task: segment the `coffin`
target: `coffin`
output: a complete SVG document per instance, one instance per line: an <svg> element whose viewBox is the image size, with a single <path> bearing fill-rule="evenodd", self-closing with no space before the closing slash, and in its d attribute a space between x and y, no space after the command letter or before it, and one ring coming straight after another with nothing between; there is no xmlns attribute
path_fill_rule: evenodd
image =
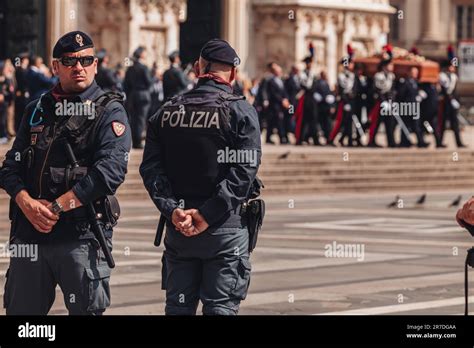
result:
<svg viewBox="0 0 474 348"><path fill-rule="evenodd" d="M405 77L404 78L408 77L410 69L414 66L419 68L420 72L419 83L437 83L440 70L439 64L436 62L427 60L422 62L413 61L404 59L393 59L394 67L394 72L397 78ZM370 77L373 77L377 71L377 69L381 59L376 57L369 57L365 58L359 58L355 59L355 63L361 63L364 67L365 74Z"/></svg>

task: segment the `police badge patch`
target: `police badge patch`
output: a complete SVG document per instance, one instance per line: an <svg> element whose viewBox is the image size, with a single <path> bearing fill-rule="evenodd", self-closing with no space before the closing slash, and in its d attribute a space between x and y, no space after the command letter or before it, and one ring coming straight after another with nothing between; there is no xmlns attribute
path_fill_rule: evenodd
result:
<svg viewBox="0 0 474 348"><path fill-rule="evenodd" d="M84 44L83 43L83 39L81 35L80 34L76 34L75 39L76 41L79 45L81 48Z"/></svg>
<svg viewBox="0 0 474 348"><path fill-rule="evenodd" d="M126 126L119 122L115 121L113 122L112 123L112 127L114 134L118 137L120 137L125 132Z"/></svg>

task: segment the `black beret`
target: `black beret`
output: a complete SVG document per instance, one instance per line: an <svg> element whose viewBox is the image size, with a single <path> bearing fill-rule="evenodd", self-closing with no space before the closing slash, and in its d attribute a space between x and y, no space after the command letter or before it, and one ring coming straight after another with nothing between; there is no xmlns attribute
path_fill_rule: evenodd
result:
<svg viewBox="0 0 474 348"><path fill-rule="evenodd" d="M200 56L206 60L212 62L218 62L229 65L234 66L238 66L240 63L240 59L235 51L228 42L220 39L212 39L203 46L201 51Z"/></svg>
<svg viewBox="0 0 474 348"><path fill-rule="evenodd" d="M83 32L79 31L74 31L66 34L59 39L54 47L53 52L53 58L60 58L64 53L68 53L77 52L85 49L94 47L93 42L89 35Z"/></svg>

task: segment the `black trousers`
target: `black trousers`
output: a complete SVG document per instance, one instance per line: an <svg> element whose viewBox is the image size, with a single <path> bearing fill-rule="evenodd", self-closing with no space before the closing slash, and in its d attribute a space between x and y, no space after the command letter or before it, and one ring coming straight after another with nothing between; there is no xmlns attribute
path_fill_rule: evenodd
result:
<svg viewBox="0 0 474 348"><path fill-rule="evenodd" d="M131 93L130 98L128 104L128 109L130 120L132 135L132 139L133 147L136 147L140 145L142 141L151 104L151 99L149 91L135 91Z"/></svg>
<svg viewBox="0 0 474 348"><path fill-rule="evenodd" d="M446 128L446 122L449 121L450 127L454 134L457 146L462 146L463 144L460 135L459 125L459 121L457 117L457 110L452 105L450 100L446 99L445 101L443 117L441 124L439 136L440 143L442 143L444 135Z"/></svg>

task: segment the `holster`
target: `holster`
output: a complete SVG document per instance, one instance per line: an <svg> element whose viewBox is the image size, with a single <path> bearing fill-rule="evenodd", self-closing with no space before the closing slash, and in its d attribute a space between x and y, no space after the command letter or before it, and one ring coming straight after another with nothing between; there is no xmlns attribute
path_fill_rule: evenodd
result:
<svg viewBox="0 0 474 348"><path fill-rule="evenodd" d="M468 253L466 261L469 266L473 268L474 268L474 247L470 249L468 249Z"/></svg>
<svg viewBox="0 0 474 348"><path fill-rule="evenodd" d="M94 204L96 212L102 214L102 218L101 221L106 225L110 225L110 227L116 226L120 217L121 212L119 203L116 197L112 195L108 195L98 199Z"/></svg>
<svg viewBox="0 0 474 348"><path fill-rule="evenodd" d="M247 225L249 233L249 252L251 252L255 249L257 242L259 233L262 226L265 213L265 202L261 199L255 199L247 202L243 203L241 210L241 215L245 214L247 221Z"/></svg>

